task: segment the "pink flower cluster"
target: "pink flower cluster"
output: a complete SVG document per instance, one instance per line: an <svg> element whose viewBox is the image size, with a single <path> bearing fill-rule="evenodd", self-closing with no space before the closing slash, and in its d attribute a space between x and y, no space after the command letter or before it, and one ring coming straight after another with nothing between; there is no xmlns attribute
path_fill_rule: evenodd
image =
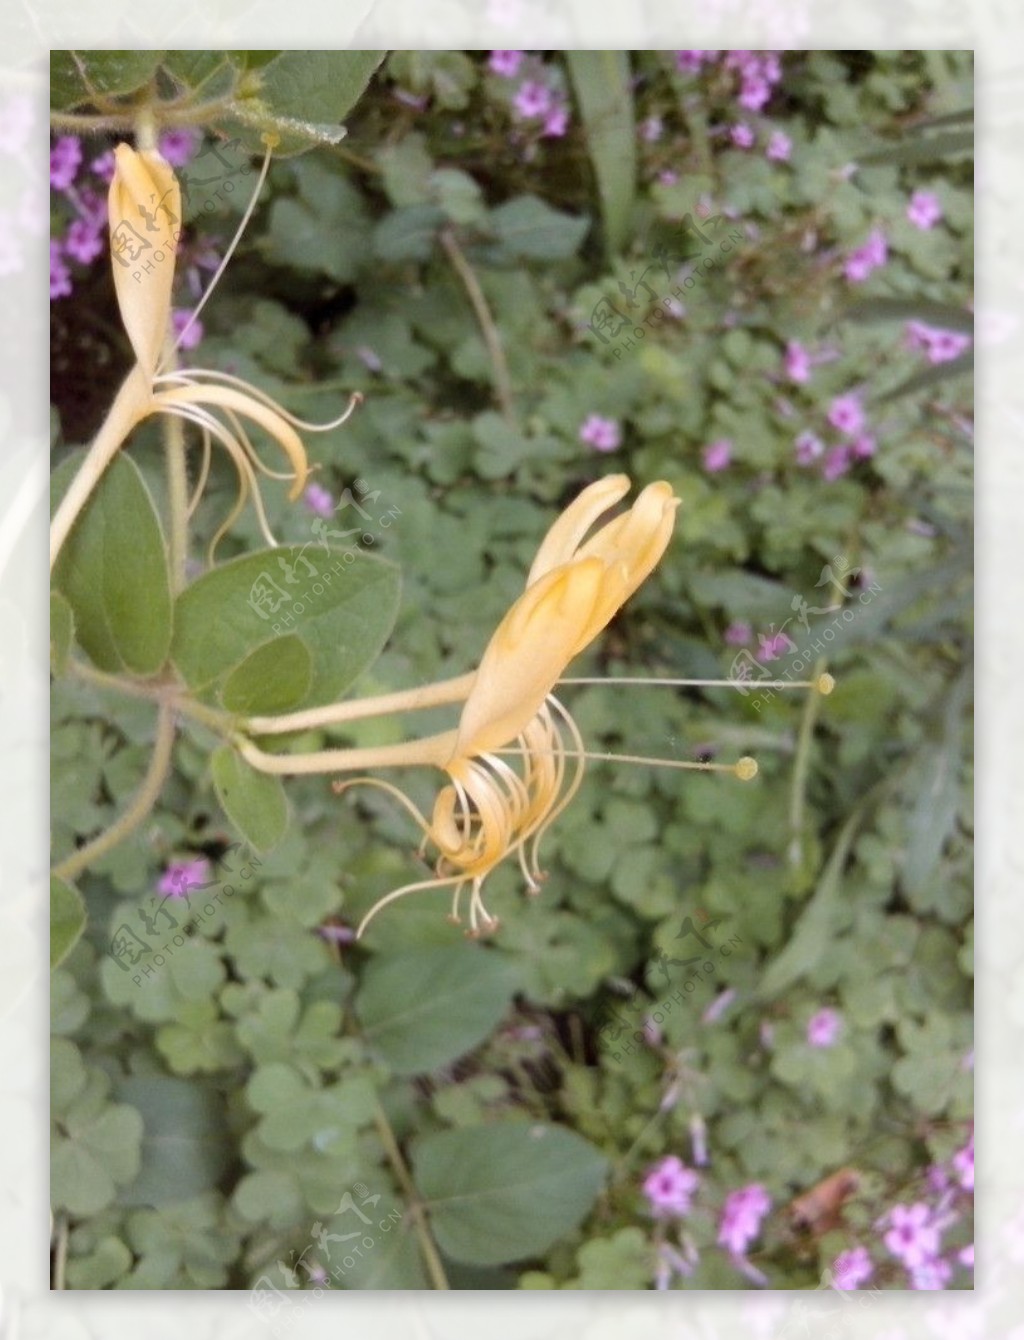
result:
<svg viewBox="0 0 1024 1340"><path fill-rule="evenodd" d="M794 441L794 454L798 466L807 467L821 460L821 476L829 483L849 472L856 461L867 459L875 455L877 448L876 440L867 430L867 419L859 396L854 392L835 397L832 401L827 416L828 424L847 439L828 448L819 436L809 430L802 431Z"/></svg>
<svg viewBox="0 0 1024 1340"><path fill-rule="evenodd" d="M874 228L863 244L849 253L844 263L844 273L848 283L863 283L874 270L885 265L888 259L888 246L884 233L878 228Z"/></svg>
<svg viewBox="0 0 1024 1340"><path fill-rule="evenodd" d="M168 865L157 883L157 891L173 898L187 897L189 891L194 888L202 888L209 882L211 871L209 861L205 858L200 857L189 860L172 862Z"/></svg>
<svg viewBox="0 0 1024 1340"><path fill-rule="evenodd" d="M512 113L518 121L540 122L540 138L557 138L565 135L569 126L570 113L568 103L545 77L545 67L527 56L525 51L491 51L488 63L489 69L503 79L515 79L526 63L533 67L528 75L519 86L512 98Z"/></svg>
<svg viewBox="0 0 1024 1340"><path fill-rule="evenodd" d="M750 1245L760 1233L761 1223L771 1206L771 1199L763 1186L757 1182L730 1193L726 1200L720 1222L717 1240L733 1257L744 1257Z"/></svg>
<svg viewBox="0 0 1024 1340"><path fill-rule="evenodd" d="M965 1144L952 1155L947 1164L936 1164L928 1169L927 1188L938 1197L934 1206L925 1200L894 1205L882 1219L879 1226L885 1229L883 1243L888 1252L898 1260L907 1271L911 1288L918 1290L940 1290L947 1287L956 1265L972 1271L974 1262L973 1244L943 1253L942 1234L959 1221L972 1198L974 1187L974 1142L972 1133Z"/></svg>
<svg viewBox="0 0 1024 1340"><path fill-rule="evenodd" d="M806 1032L807 1043L816 1048L831 1048L838 1040L843 1028L842 1016L834 1009L826 1007L814 1013L808 1022Z"/></svg>
<svg viewBox="0 0 1024 1340"><path fill-rule="evenodd" d="M918 320L911 320L905 326L907 348L916 351L925 352L928 363L937 364L953 360L966 351L972 343L971 337L965 333L934 327Z"/></svg>
<svg viewBox="0 0 1024 1340"><path fill-rule="evenodd" d="M770 99L774 88L781 81L782 69L778 53L737 50L728 52L723 63L725 69L739 72L740 87L737 99L740 106L749 111L761 112Z"/></svg>
<svg viewBox="0 0 1024 1340"><path fill-rule="evenodd" d="M943 218L943 212L938 197L932 192L918 190L913 193L907 208L906 215L909 222L920 230L929 230Z"/></svg>
<svg viewBox="0 0 1024 1340"><path fill-rule="evenodd" d="M642 1185L643 1192L649 1203L655 1218L682 1217L688 1214L691 1208L692 1198L700 1184L700 1176L688 1167L676 1155L667 1155L650 1169Z"/></svg>
<svg viewBox="0 0 1024 1340"><path fill-rule="evenodd" d="M873 1275L874 1267L867 1249L862 1244L840 1253L833 1264L831 1275L831 1287L844 1292L855 1290Z"/></svg>
<svg viewBox="0 0 1024 1340"><path fill-rule="evenodd" d="M581 425L578 436L581 441L591 446L597 451L608 452L617 449L621 444L622 438L621 427L617 421L597 414L589 414Z"/></svg>

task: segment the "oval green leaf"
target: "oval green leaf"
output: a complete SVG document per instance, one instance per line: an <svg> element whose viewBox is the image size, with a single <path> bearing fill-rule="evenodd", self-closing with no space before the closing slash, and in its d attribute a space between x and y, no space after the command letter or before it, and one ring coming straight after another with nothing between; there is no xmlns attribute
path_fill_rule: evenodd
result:
<svg viewBox="0 0 1024 1340"><path fill-rule="evenodd" d="M74 617L70 606L66 600L58 591L50 590L50 661L53 672L59 676L65 671L74 637Z"/></svg>
<svg viewBox="0 0 1024 1340"><path fill-rule="evenodd" d="M214 752L211 759L211 769L216 794L226 814L244 838L260 851L271 849L284 836L288 822L287 800L280 778L256 771L228 745L222 745Z"/></svg>
<svg viewBox="0 0 1024 1340"><path fill-rule="evenodd" d="M50 882L50 968L55 968L68 956L83 932L86 921L85 905L80 894L73 886L57 876L51 875Z"/></svg>
<svg viewBox="0 0 1024 1340"><path fill-rule="evenodd" d="M366 1039L397 1075L410 1075L434 1070L452 1061L483 1041L502 1018L519 983L512 965L497 952L476 946L459 944L394 955L368 964L357 1000L357 1010Z"/></svg>
<svg viewBox="0 0 1024 1340"><path fill-rule="evenodd" d="M261 699L286 699L291 707L320 705L335 701L376 658L392 628L398 606L400 586L399 571L390 563L356 552L307 544L257 552L220 566L186 588L177 601L172 659L189 687L196 693L243 695L257 688ZM300 676L298 642L309 657L309 680L299 700L294 697ZM251 659L256 651L264 652L258 661ZM284 645L279 664L274 664Z"/></svg>
<svg viewBox="0 0 1024 1340"><path fill-rule="evenodd" d="M492 1265L538 1255L576 1228L594 1204L607 1174L607 1160L595 1147L571 1130L547 1124L504 1122L499 1124L432 1134L415 1143L413 1154L414 1181L427 1209L438 1245L453 1260L476 1265Z"/></svg>
<svg viewBox="0 0 1024 1340"><path fill-rule="evenodd" d="M312 663L309 651L299 637L289 636L268 643L254 651L228 675L221 693L222 702L230 710L245 714L268 714L288 711L302 701L309 689L312 678Z"/></svg>
<svg viewBox="0 0 1024 1340"><path fill-rule="evenodd" d="M98 668L114 673L128 671L141 676L155 675L165 664L172 636L172 602L167 550L155 505L139 470L131 459L121 452L107 468L65 542L53 572L53 585L71 605L78 643ZM55 507L81 462L80 456L63 464L51 478L51 512Z"/></svg>

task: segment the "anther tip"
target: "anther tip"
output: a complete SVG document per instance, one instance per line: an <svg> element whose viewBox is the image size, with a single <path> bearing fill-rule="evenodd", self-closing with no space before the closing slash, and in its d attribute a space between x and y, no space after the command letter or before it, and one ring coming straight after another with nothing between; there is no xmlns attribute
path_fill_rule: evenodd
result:
<svg viewBox="0 0 1024 1340"><path fill-rule="evenodd" d="M755 759L749 756L744 756L737 761L734 768L735 774L739 780L744 781L752 780L758 774L758 765Z"/></svg>
<svg viewBox="0 0 1024 1340"><path fill-rule="evenodd" d="M823 672L816 680L815 685L817 692L823 696L827 696L831 694L835 687L835 681L832 675Z"/></svg>

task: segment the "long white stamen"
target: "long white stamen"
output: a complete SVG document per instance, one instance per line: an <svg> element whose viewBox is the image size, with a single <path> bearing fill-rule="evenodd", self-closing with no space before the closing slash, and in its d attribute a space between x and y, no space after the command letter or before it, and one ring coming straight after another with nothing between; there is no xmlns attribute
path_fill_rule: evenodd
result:
<svg viewBox="0 0 1024 1340"><path fill-rule="evenodd" d="M237 230L210 282L170 350L171 355L177 351L185 337L196 321L226 268L238 244L253 213L267 175L274 145L270 136L264 136L266 150L261 168L252 196L239 224Z"/></svg>

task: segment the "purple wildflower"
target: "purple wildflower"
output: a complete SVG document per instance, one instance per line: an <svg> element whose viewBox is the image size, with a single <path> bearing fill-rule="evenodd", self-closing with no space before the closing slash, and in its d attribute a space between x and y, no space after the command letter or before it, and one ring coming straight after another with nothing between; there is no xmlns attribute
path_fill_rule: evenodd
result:
<svg viewBox="0 0 1024 1340"><path fill-rule="evenodd" d="M966 333L937 329L931 332L927 355L928 361L933 364L937 364L950 361L958 357L970 347L971 339Z"/></svg>
<svg viewBox="0 0 1024 1340"><path fill-rule="evenodd" d="M750 1244L759 1234L762 1220L770 1208L771 1200L763 1186L756 1182L729 1194L724 1206L717 1239L718 1243L725 1248L734 1256L743 1256Z"/></svg>
<svg viewBox="0 0 1024 1340"><path fill-rule="evenodd" d="M188 309L177 308L172 310L171 321L173 331L181 349L188 350L195 348L202 341L204 334L204 328L201 321L192 319L192 312Z"/></svg>
<svg viewBox="0 0 1024 1340"><path fill-rule="evenodd" d="M973 1242L960 1250L957 1254L957 1260L964 1268L974 1270L974 1244Z"/></svg>
<svg viewBox="0 0 1024 1340"><path fill-rule="evenodd" d="M828 412L828 420L830 424L844 434L853 435L861 432L865 426L865 416L858 396L854 393L848 393L833 399Z"/></svg>
<svg viewBox="0 0 1024 1340"><path fill-rule="evenodd" d="M88 220L81 218L73 221L70 225L64 241L65 252L73 258L83 264L89 264L105 249L100 229Z"/></svg>
<svg viewBox="0 0 1024 1340"><path fill-rule="evenodd" d="M828 482L833 482L849 472L852 465L849 446L840 445L832 448L826 455L822 468L822 477Z"/></svg>
<svg viewBox="0 0 1024 1340"><path fill-rule="evenodd" d="M157 884L157 892L172 897L186 897L190 889L203 887L208 883L210 874L210 864L206 858L199 857L191 860L174 862L168 865Z"/></svg>
<svg viewBox="0 0 1024 1340"><path fill-rule="evenodd" d="M511 50L493 50L490 55L488 63L489 69L494 73L504 78L513 78L517 74L525 54L523 51Z"/></svg>
<svg viewBox="0 0 1024 1340"><path fill-rule="evenodd" d="M841 1253L835 1260L832 1270L832 1287L841 1291L854 1291L871 1277L874 1268L867 1250L864 1246L857 1246Z"/></svg>
<svg viewBox="0 0 1024 1340"><path fill-rule="evenodd" d="M159 138L158 145L160 153L172 167L181 167L187 164L195 154L201 140L200 132L192 128L182 127L165 131Z"/></svg>
<svg viewBox="0 0 1024 1340"><path fill-rule="evenodd" d="M771 135L765 153L767 159L781 162L789 160L792 152L792 142L789 136L780 130L774 130Z"/></svg>
<svg viewBox="0 0 1024 1340"><path fill-rule="evenodd" d="M622 438L621 429L617 421L595 414L590 414L579 428L579 440L592 446L596 450L606 452L615 450L620 446Z"/></svg>
<svg viewBox="0 0 1024 1340"><path fill-rule="evenodd" d="M966 1190L973 1191L975 1180L974 1157L974 1141L972 1136L968 1143L954 1154L951 1160L951 1164L961 1186Z"/></svg>
<svg viewBox="0 0 1024 1340"><path fill-rule="evenodd" d="M50 246L50 301L72 294L72 285L70 272L62 257L60 242L51 239Z"/></svg>
<svg viewBox="0 0 1024 1340"><path fill-rule="evenodd" d="M684 1165L681 1159L674 1155L668 1155L658 1162L648 1173L643 1183L643 1191L656 1217L683 1216L690 1212L692 1197L700 1185L699 1175Z"/></svg>
<svg viewBox="0 0 1024 1340"><path fill-rule="evenodd" d="M752 147L755 139L753 131L749 125L741 122L733 126L730 131L730 139L735 146L744 150Z"/></svg>
<svg viewBox="0 0 1024 1340"><path fill-rule="evenodd" d="M108 182L112 179L115 169L115 158L112 150L108 150L92 160L90 164L91 172L102 180Z"/></svg>
<svg viewBox="0 0 1024 1340"><path fill-rule="evenodd" d="M804 384L810 379L812 366L810 355L806 348L798 341L788 341L786 347L784 361L785 371L790 380L795 383Z"/></svg>
<svg viewBox="0 0 1024 1340"><path fill-rule="evenodd" d="M333 498L329 490L314 482L308 485L303 494L303 503L308 510L321 517L328 518L333 514L334 508Z"/></svg>
<svg viewBox="0 0 1024 1340"><path fill-rule="evenodd" d="M877 450L877 444L875 438L867 433L862 433L853 439L849 446L854 458L859 459L869 459L875 455Z"/></svg>
<svg viewBox="0 0 1024 1340"><path fill-rule="evenodd" d="M874 229L864 244L849 254L844 265L844 272L848 281L852 283L863 282L873 271L886 263L888 256L888 250L886 240L880 229Z"/></svg>
<svg viewBox="0 0 1024 1340"><path fill-rule="evenodd" d="M639 129L640 138L649 143L655 142L661 138L664 128L662 118L657 116L650 116L641 123Z"/></svg>
<svg viewBox="0 0 1024 1340"><path fill-rule="evenodd" d="M945 1288L952 1274L952 1269L948 1262L939 1257L933 1257L910 1269L910 1278L911 1288L917 1290L941 1290Z"/></svg>
<svg viewBox="0 0 1024 1340"><path fill-rule="evenodd" d="M842 1018L838 1012L830 1008L824 1008L813 1014L807 1024L806 1037L809 1045L816 1048L830 1048L835 1044L842 1030Z"/></svg>
<svg viewBox="0 0 1024 1340"><path fill-rule="evenodd" d="M809 430L805 430L799 434L795 440L794 446L797 465L808 466L812 464L824 454L825 448L822 440Z"/></svg>
<svg viewBox="0 0 1024 1340"><path fill-rule="evenodd" d="M675 61L677 69L682 73L695 74L700 71L705 61L714 59L718 52L698 50L675 51Z"/></svg>
<svg viewBox="0 0 1024 1340"><path fill-rule="evenodd" d="M777 659L782 655L788 647L792 647L793 643L781 630L779 633L759 634L759 648L756 654L757 660L763 663L768 663Z"/></svg>
<svg viewBox="0 0 1024 1340"><path fill-rule="evenodd" d="M704 469L709 473L717 473L723 471L729 466L732 456L732 442L728 439L719 439L703 448L702 454Z"/></svg>
<svg viewBox="0 0 1024 1340"><path fill-rule="evenodd" d="M569 109L566 103L555 102L545 116L542 132L542 136L554 138L564 136L567 130L569 121Z"/></svg>
<svg viewBox="0 0 1024 1340"><path fill-rule="evenodd" d="M906 214L908 221L920 230L929 230L943 218L942 206L934 193L920 190L914 192L908 205Z"/></svg>
<svg viewBox="0 0 1024 1340"><path fill-rule="evenodd" d="M890 1227L884 1238L884 1243L889 1252L900 1260L908 1270L913 1270L936 1256L940 1243L939 1231L934 1224L929 1206L921 1201L911 1205L896 1204L891 1210L888 1217Z"/></svg>
<svg viewBox="0 0 1024 1340"><path fill-rule="evenodd" d="M73 183L82 159L81 141L75 136L60 136L50 150L50 184L54 189L63 191L68 189Z"/></svg>
<svg viewBox="0 0 1024 1340"><path fill-rule="evenodd" d="M755 76L754 78L744 81L738 99L739 105L750 111L760 111L771 98L771 89L768 83L762 78Z"/></svg>
<svg viewBox="0 0 1024 1340"><path fill-rule="evenodd" d="M546 116L552 107L552 97L550 89L544 84L534 80L527 80L520 87L512 101L519 118L532 119Z"/></svg>
<svg viewBox="0 0 1024 1340"><path fill-rule="evenodd" d="M749 644L753 637L753 630L749 622L741 619L730 624L726 629L724 635L724 640L727 645L736 646L744 646Z"/></svg>

